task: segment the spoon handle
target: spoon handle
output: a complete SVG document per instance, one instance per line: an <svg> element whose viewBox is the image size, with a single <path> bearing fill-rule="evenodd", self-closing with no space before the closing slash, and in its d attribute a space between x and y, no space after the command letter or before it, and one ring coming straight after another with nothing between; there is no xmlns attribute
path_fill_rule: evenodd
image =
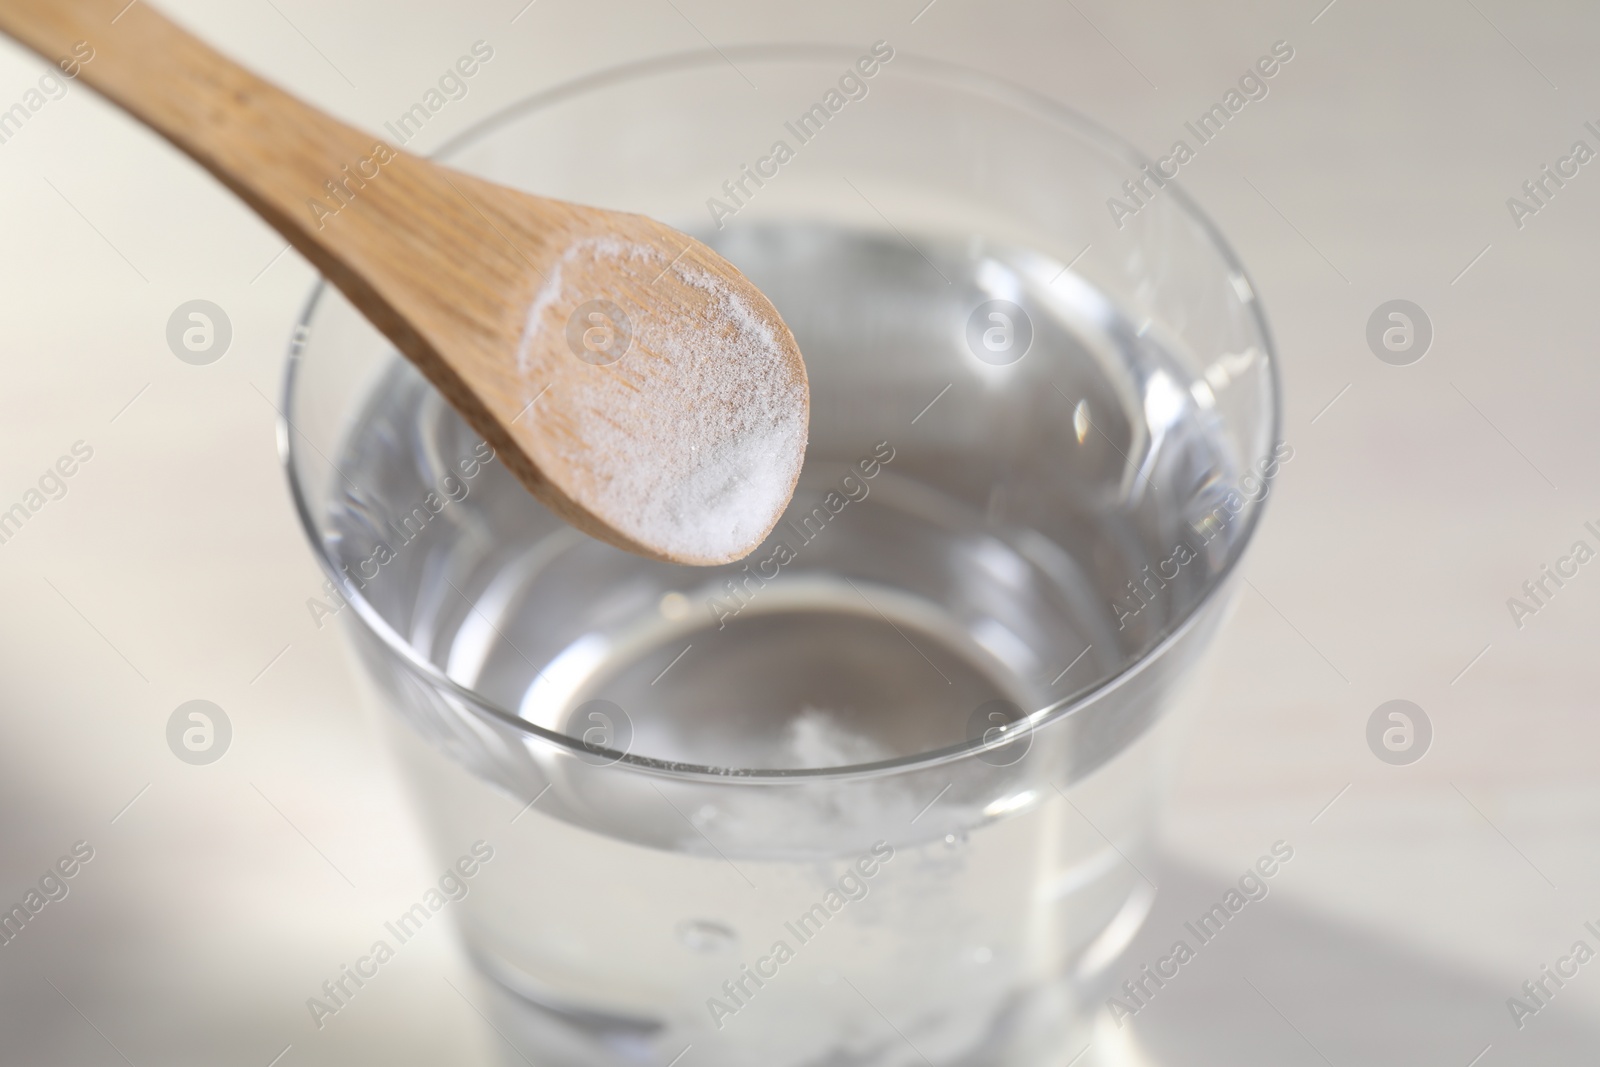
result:
<svg viewBox="0 0 1600 1067"><path fill-rule="evenodd" d="M0 0L0 29L84 82L162 135L233 190L319 267L323 243L309 238L323 220L307 204L319 199L327 212L338 204L326 182L348 197L358 186L363 161L374 155L375 138L343 124L293 98L228 59L138 0Z"/></svg>
<svg viewBox="0 0 1600 1067"><path fill-rule="evenodd" d="M504 314L498 296L465 276L467 266L517 261L488 216L497 214L484 184L400 151L301 102L222 55L139 0L0 0L0 29L151 127L231 189L329 279L456 403L471 404L453 370L443 365L418 326L480 321Z"/></svg>

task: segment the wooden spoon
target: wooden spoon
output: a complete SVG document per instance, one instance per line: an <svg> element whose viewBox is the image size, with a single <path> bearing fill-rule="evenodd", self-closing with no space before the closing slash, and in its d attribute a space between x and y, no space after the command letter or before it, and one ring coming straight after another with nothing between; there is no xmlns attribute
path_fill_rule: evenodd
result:
<svg viewBox="0 0 1600 1067"><path fill-rule="evenodd" d="M649 218L528 195L410 156L291 97L225 58L138 0L0 0L0 28L153 128L228 186L308 259L427 376L537 498L574 526L597 538L648 557L686 564L717 565L745 556L765 539L792 495L806 445L809 398L805 369L792 335L768 300L730 264L702 244Z"/></svg>

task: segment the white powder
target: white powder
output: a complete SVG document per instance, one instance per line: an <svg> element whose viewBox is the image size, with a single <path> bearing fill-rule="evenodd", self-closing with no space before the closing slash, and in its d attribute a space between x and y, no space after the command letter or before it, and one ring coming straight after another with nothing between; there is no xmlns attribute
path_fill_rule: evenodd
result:
<svg viewBox="0 0 1600 1067"><path fill-rule="evenodd" d="M581 260L596 262L605 259L615 261L627 258L645 258L655 255L652 249L641 245L627 245L616 237L586 238L570 246L559 260L529 307L517 354L517 369L526 376L528 369L528 358L534 343L542 334L541 324L545 315L565 293L563 278L565 267Z"/></svg>
<svg viewBox="0 0 1600 1067"><path fill-rule="evenodd" d="M636 540L689 562L719 562L756 545L782 512L797 478L807 436L805 380L758 311L722 280L683 259L674 264L653 248L608 237L584 239L570 246L531 303L518 357L529 402L549 385L552 394L535 409L537 418L567 423L544 438L582 482L574 487L601 519ZM567 316L596 296L615 301L629 318L633 332L631 347L622 360L604 367L587 364L569 352L566 340ZM528 358L535 343L557 355L555 381L541 380ZM579 290L572 278L616 278L604 294ZM694 299L673 311L659 297L685 288ZM649 313L639 297L656 297Z"/></svg>
<svg viewBox="0 0 1600 1067"><path fill-rule="evenodd" d="M873 739L850 732L831 711L806 705L798 716L788 722L783 738L783 761L780 766L800 768L828 768L889 760L896 754Z"/></svg>

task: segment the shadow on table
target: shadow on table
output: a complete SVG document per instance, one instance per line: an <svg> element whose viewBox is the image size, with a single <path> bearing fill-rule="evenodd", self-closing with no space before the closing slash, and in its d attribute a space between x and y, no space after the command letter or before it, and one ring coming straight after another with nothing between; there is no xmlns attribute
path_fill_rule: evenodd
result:
<svg viewBox="0 0 1600 1067"><path fill-rule="evenodd" d="M1198 951L1170 980L1149 997L1120 1033L1104 1019L1107 1051L1131 1031L1141 1049L1105 1056L1096 1067L1278 1067L1331 1064L1335 1067L1500 1067L1565 1067L1593 1061L1600 1049L1600 1024L1580 1018L1557 998L1518 1030L1505 1003L1527 975L1508 976L1500 983L1429 958L1408 947L1305 910L1278 892L1245 907L1203 946L1186 927L1219 901L1228 887L1221 878L1170 862L1150 873L1161 883L1157 902L1141 933L1111 972L1117 987L1168 954L1180 937Z"/></svg>

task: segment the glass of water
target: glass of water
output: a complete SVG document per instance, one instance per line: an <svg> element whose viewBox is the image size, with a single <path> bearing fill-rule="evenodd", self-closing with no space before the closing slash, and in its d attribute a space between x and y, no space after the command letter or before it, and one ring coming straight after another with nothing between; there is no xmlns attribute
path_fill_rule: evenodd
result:
<svg viewBox="0 0 1600 1067"><path fill-rule="evenodd" d="M734 567L687 569L631 556L579 534L538 504L424 380L333 289L319 289L295 338L281 435L296 501L442 862L475 856L453 915L495 1001L498 1028L534 1063L583 1065L1061 1065L1083 1049L1109 967L1148 911L1154 890L1141 873L1176 725L1175 690L1216 628L1272 477L1291 452L1277 441L1277 382L1266 325L1246 275L1210 223L1127 147L1076 115L1002 83L900 54L884 41L857 49L750 48L656 60L543 93L452 143L443 156L466 171L542 194L652 215L706 240L764 289L795 332L810 371L812 420L806 466L792 506L762 549Z"/></svg>

